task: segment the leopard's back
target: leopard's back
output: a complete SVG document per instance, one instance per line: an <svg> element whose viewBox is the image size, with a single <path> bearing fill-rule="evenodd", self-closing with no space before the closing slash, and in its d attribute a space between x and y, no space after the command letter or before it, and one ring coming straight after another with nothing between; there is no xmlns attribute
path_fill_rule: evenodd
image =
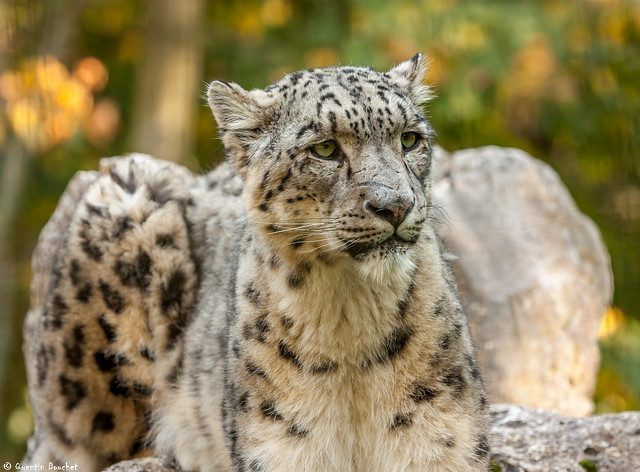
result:
<svg viewBox="0 0 640 472"><path fill-rule="evenodd" d="M51 274L41 287L34 287L41 295L32 298L32 308L25 323L25 353L36 432L30 443L25 463L76 463L84 470L97 470L114 461L150 454L150 430L162 377L168 376L181 351L182 337L191 319L200 278L201 263L206 247L204 243L205 221L215 216L219 206L229 212L237 208L242 185L234 172L226 166L209 175L196 177L181 167L142 155L103 160L101 172L84 184L84 192L73 201L65 200L51 220L65 218L63 234L55 236L43 231L43 246L56 239L58 244L46 254L36 250L37 258L47 257ZM34 268L38 269L39 260L34 260Z"/></svg>

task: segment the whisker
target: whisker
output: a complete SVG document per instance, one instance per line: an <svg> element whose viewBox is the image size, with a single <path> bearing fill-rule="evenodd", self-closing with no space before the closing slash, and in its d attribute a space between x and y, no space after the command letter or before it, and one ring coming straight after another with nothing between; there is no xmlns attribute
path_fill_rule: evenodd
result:
<svg viewBox="0 0 640 472"><path fill-rule="evenodd" d="M262 221L258 221L259 224L270 224L280 226L318 226L333 222L330 220L325 221L327 222L274 222Z"/></svg>
<svg viewBox="0 0 640 472"><path fill-rule="evenodd" d="M341 250L347 249L353 246L358 243L366 237L358 237L353 239L347 240L342 240L334 249L338 251ZM320 246L317 246L309 250L301 251L301 253L308 254L322 249L335 243L336 242L327 239L328 243Z"/></svg>
<svg viewBox="0 0 640 472"><path fill-rule="evenodd" d="M314 224L296 225L298 226L286 227L273 231L271 231L267 234L275 234L295 231L304 232L312 234L321 234L325 232L336 230L337 226L333 224L325 223L320 224L312 223Z"/></svg>
<svg viewBox="0 0 640 472"><path fill-rule="evenodd" d="M292 228L299 227L303 228L308 227L320 227L328 225L336 225L331 220L326 222L310 223L275 223L263 222L262 225L270 225L287 229L288 228Z"/></svg>
<svg viewBox="0 0 640 472"><path fill-rule="evenodd" d="M444 206L435 204L431 202L428 206L428 209L437 211L439 213L440 217L437 216L432 212L430 216L430 219L435 222L442 225L446 225L450 230L451 228L452 220L450 216L447 212Z"/></svg>
<svg viewBox="0 0 640 472"><path fill-rule="evenodd" d="M329 218L317 218L307 217L303 220L295 221L277 221L257 220L256 223L261 224L271 224L285 226L297 225L312 224L321 224L326 223L335 222L335 219ZM316 220L314 221L308 221L310 220Z"/></svg>
<svg viewBox="0 0 640 472"><path fill-rule="evenodd" d="M316 239L305 239L301 242L306 243L323 243L328 241L332 241L334 238L330 235L324 235L324 237L320 237ZM293 241L290 245L294 245Z"/></svg>
<svg viewBox="0 0 640 472"><path fill-rule="evenodd" d="M269 232L270 235L289 232L296 231L303 234L303 236L312 236L323 235L328 233L338 228L328 228L316 229L318 230L312 228L308 229L293 228L289 229Z"/></svg>
<svg viewBox="0 0 640 472"><path fill-rule="evenodd" d="M328 241L326 244L315 246L309 250L303 251L301 251L302 253L307 254L314 252L319 251L324 248L328 247L333 246L334 242L335 241ZM340 250L344 248L346 243L342 243L335 247L336 250Z"/></svg>

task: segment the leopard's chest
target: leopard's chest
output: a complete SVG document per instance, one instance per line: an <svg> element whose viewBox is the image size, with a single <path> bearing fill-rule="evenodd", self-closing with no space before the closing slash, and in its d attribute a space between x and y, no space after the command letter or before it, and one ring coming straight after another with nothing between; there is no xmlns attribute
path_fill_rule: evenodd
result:
<svg viewBox="0 0 640 472"><path fill-rule="evenodd" d="M272 470L380 471L423 470L452 456L452 449L468 443L474 420L465 412L471 377L465 370L465 352L470 349L465 334L452 320L457 315L451 298L445 297L446 285L442 279L417 270L407 276L375 283L358 281L357 274L339 267L331 271L312 268L261 266L259 259L246 258L239 263L235 290L236 318L229 332L230 373L227 377L227 434L237 440L235 448L242 451L244 462ZM414 290L415 281L430 290ZM469 470L465 467L441 470Z"/></svg>
<svg viewBox="0 0 640 472"><path fill-rule="evenodd" d="M265 293L254 280L248 302L239 306L244 315L235 328L235 336L243 340L241 355L234 363L239 385L236 395L240 395L243 412L237 415L245 438L241 440L248 455L257 457L279 470L321 470L334 471L394 470L378 468L380 462L396 456L411 420L407 406L413 381L426 366L418 359L421 343L416 329L397 316L397 296L391 297L392 303L383 303L378 295L370 291L340 299L338 294L313 302L302 297L290 298L290 291L275 304L264 298L258 302L255 291ZM279 444L288 454L279 454L273 444Z"/></svg>
<svg viewBox="0 0 640 472"><path fill-rule="evenodd" d="M376 470L392 470L404 461L398 458L398 452L406 448L401 443L407 436L411 419L404 406L408 381L398 376L393 365L384 365L364 372L358 363L320 376L289 375L287 379L274 379L272 384L248 390L255 401L253 411L240 418L241 429L245 435L243 442L247 457L255 457L277 470L371 471ZM396 464L392 466L380 468L383 463ZM422 448L424 444L412 446Z"/></svg>

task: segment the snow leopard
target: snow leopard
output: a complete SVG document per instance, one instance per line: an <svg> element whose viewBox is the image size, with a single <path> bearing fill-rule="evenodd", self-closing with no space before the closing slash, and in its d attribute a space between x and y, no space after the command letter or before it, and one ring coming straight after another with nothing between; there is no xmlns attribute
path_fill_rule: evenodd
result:
<svg viewBox="0 0 640 472"><path fill-rule="evenodd" d="M93 472L125 459L156 455L179 470L208 472L375 471L483 471L489 468L488 407L470 333L448 258L434 229L430 174L434 131L423 109L432 94L425 82L425 58L419 54L384 73L355 65L296 71L265 88L248 91L233 82L213 81L208 88L208 100L228 159L206 175L195 175L183 167L138 153L102 160L100 171L84 173L74 179L41 237L34 256L34 280L31 306L24 327L24 345L35 428L24 463L78 464L79 470Z"/></svg>

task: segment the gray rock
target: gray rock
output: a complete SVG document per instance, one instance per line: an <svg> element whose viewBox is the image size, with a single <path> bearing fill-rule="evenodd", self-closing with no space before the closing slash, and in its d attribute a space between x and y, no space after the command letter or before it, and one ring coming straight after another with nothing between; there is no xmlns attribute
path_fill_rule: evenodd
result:
<svg viewBox="0 0 640 472"><path fill-rule="evenodd" d="M501 467L502 472L583 472L587 471L610 472L640 472L640 412L629 412L580 418L565 417L557 413L506 404L498 404L491 407L492 427L490 442L492 459ZM176 468L159 458L146 458L121 462L108 468L105 472L176 472ZM587 468L590 464L598 469Z"/></svg>
<svg viewBox="0 0 640 472"><path fill-rule="evenodd" d="M628 412L580 418L572 418L548 411L531 409L507 404L498 404L491 407L492 423L492 433L490 439L492 457L501 467L503 472L582 472L596 470L587 468L587 464L596 466L598 472L640 472L640 412Z"/></svg>
<svg viewBox="0 0 640 472"><path fill-rule="evenodd" d="M478 351L479 361L491 401L519 404L556 411L572 416L587 415L594 409L592 400L599 363L597 335L600 320L611 300L612 282L609 257L595 224L581 213L558 176L549 166L520 150L491 146L460 151L450 154L439 150L435 159L434 180L435 215L440 219L438 230L447 247L458 259L453 265Z"/></svg>
<svg viewBox="0 0 640 472"><path fill-rule="evenodd" d="M107 468L102 472L180 472L180 470L172 463L165 461L161 458L155 457L148 457L139 459L123 461L115 464Z"/></svg>

